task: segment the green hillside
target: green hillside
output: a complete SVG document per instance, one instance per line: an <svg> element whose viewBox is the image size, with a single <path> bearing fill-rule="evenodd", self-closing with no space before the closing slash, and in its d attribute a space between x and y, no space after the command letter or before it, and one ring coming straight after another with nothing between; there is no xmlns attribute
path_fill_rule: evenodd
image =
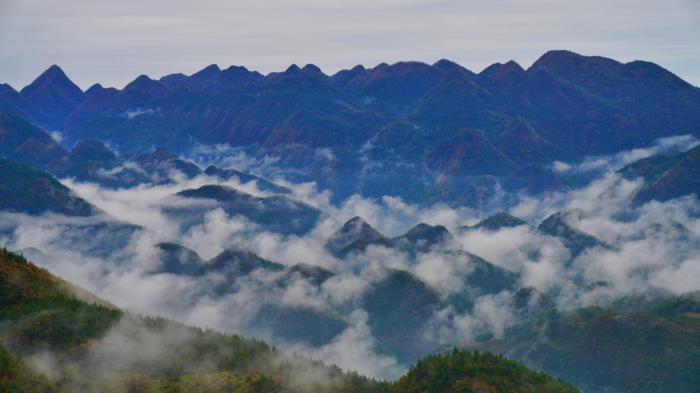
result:
<svg viewBox="0 0 700 393"><path fill-rule="evenodd" d="M391 388L391 393L467 393L471 392L488 393L574 393L578 391L575 387L565 382L553 378L543 373L531 370L517 362L508 360L502 356L484 353L454 350L449 354L443 354L430 356L420 361L411 368L409 372L398 380Z"/></svg>
<svg viewBox="0 0 700 393"><path fill-rule="evenodd" d="M52 275L18 255L0 248L0 393L11 392L108 392L113 393L150 392L156 393L189 392L322 392L332 393L457 392L469 391L488 392L576 392L571 386L499 356L464 352L455 352L447 356L432 356L416 364L409 373L393 384L370 379L294 355L285 355L261 341L190 327L164 319L139 316L124 312Z"/></svg>
<svg viewBox="0 0 700 393"><path fill-rule="evenodd" d="M179 392L201 391L284 392L384 392L386 384L300 357L284 355L261 341L185 326L165 319L144 317L130 314L104 304L88 303L79 299L69 285L16 254L0 249L0 335L4 349L0 356L0 392L21 392L48 391L41 386L51 386L59 391L74 392ZM46 379L32 370L36 358L43 359L42 365L51 364L50 384L41 385ZM213 388L194 390L189 387L201 383Z"/></svg>

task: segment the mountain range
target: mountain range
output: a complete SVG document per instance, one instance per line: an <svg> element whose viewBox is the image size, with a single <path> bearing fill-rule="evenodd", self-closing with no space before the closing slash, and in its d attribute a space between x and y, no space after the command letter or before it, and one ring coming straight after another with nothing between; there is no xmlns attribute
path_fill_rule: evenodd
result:
<svg viewBox="0 0 700 393"><path fill-rule="evenodd" d="M575 160L645 145L660 137L683 134L697 135L700 122L700 90L655 64L642 61L623 63L597 56L584 56L566 51L548 51L526 70L513 61L494 64L477 74L445 59L432 65L416 62L381 64L371 68L359 66L327 76L316 65L290 66L287 70L264 75L236 65L222 70L215 64L191 75L171 74L157 80L141 75L122 89L105 88L98 84L83 92L55 65L19 92L5 84L0 97L0 110L17 114L46 129L60 131L69 143L91 138L107 142L121 150L143 153L161 146L181 153L196 143L237 145L255 156L279 156L300 180L313 180L333 191L339 200L356 192L367 196L398 195L411 202L435 202L435 196L452 203L478 205L498 186L511 190L528 189L526 180L540 172L538 179L551 187L563 186L555 174L542 168L554 160Z"/></svg>
<svg viewBox="0 0 700 393"><path fill-rule="evenodd" d="M427 392L646 392L693 391L698 382L700 301L691 279L698 259L697 199L700 189L700 90L652 62L628 62L551 50L526 69L513 61L494 64L477 73L448 60L358 66L329 75L311 64L265 75L241 66L209 66L190 75L172 74L155 79L142 74L120 90L95 84L84 92L55 64L21 90L0 84L0 246L15 249L24 256L0 248L0 391L61 391ZM110 292L144 297L144 309L157 309L180 321L213 322L223 331L257 337L251 339L128 312L37 267L29 259ZM382 368L373 375L392 375L396 381L375 380L284 351L326 359L352 358L350 364Z"/></svg>

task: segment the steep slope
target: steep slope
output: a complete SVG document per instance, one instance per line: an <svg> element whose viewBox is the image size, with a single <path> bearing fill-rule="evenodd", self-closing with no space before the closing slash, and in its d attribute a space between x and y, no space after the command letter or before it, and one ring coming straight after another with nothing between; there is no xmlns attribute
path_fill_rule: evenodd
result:
<svg viewBox="0 0 700 393"><path fill-rule="evenodd" d="M28 101L46 113L47 119L47 125L61 129L66 118L84 99L84 92L68 78L61 68L56 65L52 65L30 84L21 90L20 94Z"/></svg>

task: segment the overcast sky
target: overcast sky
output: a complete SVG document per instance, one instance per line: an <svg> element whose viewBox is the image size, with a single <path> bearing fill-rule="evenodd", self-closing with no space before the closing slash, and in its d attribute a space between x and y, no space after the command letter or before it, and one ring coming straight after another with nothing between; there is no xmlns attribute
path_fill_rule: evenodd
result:
<svg viewBox="0 0 700 393"><path fill-rule="evenodd" d="M173 72L191 73L213 62L221 66L242 65L265 73L284 69L290 64L315 63L328 73L359 64L369 66L402 60L418 60L432 63L441 58L451 59L477 72L492 63L514 59L526 68L548 49L567 49L589 55L602 55L624 61L639 59L656 62L700 87L700 0L360 0L344 1L322 0L196 0L0 0L0 80L21 89L51 64L59 64L77 84L85 89L95 81L107 86L121 87L143 72L154 78Z"/></svg>

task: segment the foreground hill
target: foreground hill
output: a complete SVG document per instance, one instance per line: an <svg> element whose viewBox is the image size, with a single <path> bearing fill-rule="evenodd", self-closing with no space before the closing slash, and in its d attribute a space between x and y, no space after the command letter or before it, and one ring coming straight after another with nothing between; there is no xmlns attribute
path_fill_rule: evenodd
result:
<svg viewBox="0 0 700 393"><path fill-rule="evenodd" d="M420 362L405 376L394 384L376 381L299 357L284 355L260 341L189 327L163 319L142 317L130 314L75 288L19 256L2 249L0 254L0 332L3 338L0 350L0 391L19 392L200 392L223 391L260 392L431 392L458 391L446 389L469 388L489 392L576 392L571 386L497 356L456 351L448 356L434 356ZM41 356L42 368L35 368L37 356ZM49 375L44 375L38 370L51 371Z"/></svg>
<svg viewBox="0 0 700 393"><path fill-rule="evenodd" d="M575 387L563 381L555 379L543 373L530 370L518 362L512 361L500 356L487 353L469 352L455 350L448 354L442 355L432 355L420 361L411 368L409 372L398 380L391 388L391 392L412 393L474 392L495 393L573 393L578 392Z"/></svg>
<svg viewBox="0 0 700 393"><path fill-rule="evenodd" d="M4 349L0 354L0 374L7 377L0 380L1 391L16 391L13 387L28 386L42 392L35 382L46 384L47 378L38 376L30 364L21 360L41 355L52 370L51 383L58 391L87 392L109 391L120 392L134 391L135 387L147 392L173 391L167 389L184 389L199 380L211 389L226 391L228 385L249 392L293 392L308 391L331 392L367 392L382 391L387 385L301 358L284 355L260 341L188 327L161 318L146 318L126 313L111 306L80 300L69 285L21 257L0 249L0 323ZM308 372L311 377L294 379L303 372Z"/></svg>

